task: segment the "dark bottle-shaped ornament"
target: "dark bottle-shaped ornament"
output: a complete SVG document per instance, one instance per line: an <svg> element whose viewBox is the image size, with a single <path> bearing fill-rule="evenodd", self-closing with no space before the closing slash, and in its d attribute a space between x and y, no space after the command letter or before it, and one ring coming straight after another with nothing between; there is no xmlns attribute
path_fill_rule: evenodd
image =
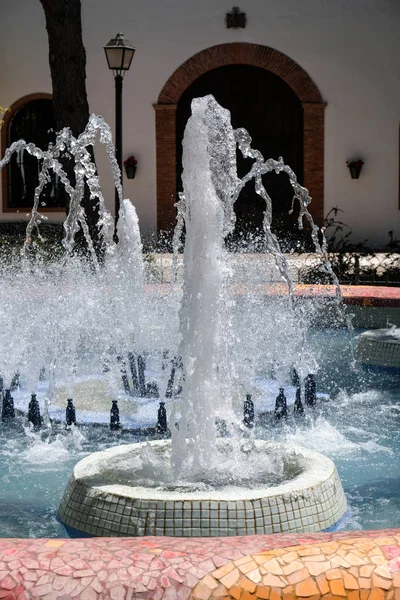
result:
<svg viewBox="0 0 400 600"><path fill-rule="evenodd" d="M67 398L66 417L66 424L67 426L76 425L76 413L75 408L73 404L73 399L69 398L68 400Z"/></svg>
<svg viewBox="0 0 400 600"><path fill-rule="evenodd" d="M246 427L251 428L255 427L254 426L254 404L252 400L251 394L246 394L246 399L244 403L244 410L243 423Z"/></svg>
<svg viewBox="0 0 400 600"><path fill-rule="evenodd" d="M301 399L301 392L299 386L296 391L296 395L294 405L293 413L296 418L303 417L305 412L304 409Z"/></svg>
<svg viewBox="0 0 400 600"><path fill-rule="evenodd" d="M291 382L293 386L298 387L300 386L300 379L298 374L295 368L293 366L291 374Z"/></svg>
<svg viewBox="0 0 400 600"><path fill-rule="evenodd" d="M3 422L12 422L15 418L15 413L14 404L10 389L6 389L2 404L2 411L1 418Z"/></svg>
<svg viewBox="0 0 400 600"><path fill-rule="evenodd" d="M28 409L28 421L32 424L34 429L39 429L42 424L42 417L41 419L39 404L37 399L36 394L32 394Z"/></svg>
<svg viewBox="0 0 400 600"><path fill-rule="evenodd" d="M119 409L118 405L117 400L113 400L112 402L112 406L110 412L110 429L113 430L118 430L121 428L120 421Z"/></svg>
<svg viewBox="0 0 400 600"><path fill-rule="evenodd" d="M314 407L316 403L316 382L315 375L309 374L305 379L305 401L306 405L310 407Z"/></svg>
<svg viewBox="0 0 400 600"><path fill-rule="evenodd" d="M287 401L286 397L284 393L284 388L279 388L279 393L276 399L275 406L275 419L278 420L287 419Z"/></svg>
<svg viewBox="0 0 400 600"><path fill-rule="evenodd" d="M158 411L156 429L157 433L161 435L165 435L166 434L168 430L167 419L167 415L164 401L160 401Z"/></svg>

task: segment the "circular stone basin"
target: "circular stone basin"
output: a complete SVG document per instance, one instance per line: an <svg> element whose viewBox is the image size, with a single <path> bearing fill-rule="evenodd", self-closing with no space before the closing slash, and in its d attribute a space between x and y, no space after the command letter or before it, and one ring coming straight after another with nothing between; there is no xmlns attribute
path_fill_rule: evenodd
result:
<svg viewBox="0 0 400 600"><path fill-rule="evenodd" d="M169 453L170 441L156 441L115 447L89 455L75 466L59 508L59 518L69 529L95 536L132 536L157 535L194 537L201 536L227 536L292 532L313 532L331 529L347 511L347 504L341 483L334 463L324 455L303 448L257 440L255 444L256 451L272 455L277 452L291 459L286 461L291 479L277 485L261 487L259 483L251 488L240 488L234 485L210 489L164 489L168 486L146 487L134 483L135 474L130 466L143 450Z"/></svg>
<svg viewBox="0 0 400 600"><path fill-rule="evenodd" d="M400 328L393 327L388 329L381 329L365 331L359 336L356 351L356 358L362 363L368 366L395 369L400 369Z"/></svg>

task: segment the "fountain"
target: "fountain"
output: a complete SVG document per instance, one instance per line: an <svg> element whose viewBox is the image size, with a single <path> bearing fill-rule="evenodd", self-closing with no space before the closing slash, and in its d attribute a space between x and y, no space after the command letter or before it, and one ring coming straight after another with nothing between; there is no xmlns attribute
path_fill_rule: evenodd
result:
<svg viewBox="0 0 400 600"><path fill-rule="evenodd" d="M195 101L185 136L185 192L178 203L178 224L174 238L175 262L171 285L146 285L136 213L129 201L122 202L117 245L95 172L85 150L99 130L118 179L109 130L100 118L92 117L87 130L75 141L66 130L47 152L19 142L7 153L1 168L15 150L28 151L44 161L39 188L51 179L52 169L71 193L71 211L65 225L65 256L50 258L33 253L31 234L40 221L38 192L21 261L6 256L0 289L0 390L3 394L0 433L0 531L7 539L0 542L0 597L166 598L316 598L320 596L394 598L400 574L398 530L317 534L301 533L333 529L346 510L346 501L334 462L314 449L335 455L353 513L345 528L371 528L398 525L398 432L398 382L384 386L381 394L367 386L352 385L361 373L352 370L350 383L339 377L354 360L346 335L340 329L315 332L311 326L319 312L314 303L297 302L296 295L268 298L265 286L251 278L242 283L223 242L234 223L233 204L241 188L253 179L266 204L264 227L265 250L272 255L290 293L293 287L283 255L271 229L271 203L260 176L271 170L288 174L300 206L298 219L308 218L317 251L325 255L325 242L318 244L318 233L307 210L309 196L283 161L265 160L250 145L248 133L231 129L228 114L209 97ZM86 178L93 198L100 199L100 234L107 248L99 261L89 238L80 204ZM203 536L196 540L167 537L111 540L65 540L65 530L54 519L59 493L75 464L58 513L73 536ZM70 149L75 158L78 187L72 188L59 160L59 152ZM148 407L156 441L141 443L133 424L144 424L143 411ZM236 177L235 145L254 162L248 175L241 180ZM91 260L74 251L74 236L78 220L83 227ZM340 289L329 307L344 324L346 316L340 313ZM183 268L177 255L184 226L186 239ZM334 399L320 393L328 381L336 385ZM296 535L250 536L246 534L300 532ZM106 405L108 424L101 427L101 411ZM322 346L329 350L329 361L321 362ZM390 343L398 341L398 330L391 330ZM367 518L358 520L361 503ZM20 535L45 539L9 539Z"/></svg>
<svg viewBox="0 0 400 600"><path fill-rule="evenodd" d="M251 387L258 365L257 351L263 346L261 357L272 363L276 378L283 384L294 366L306 388L305 404L311 405L315 402L314 358L307 350L305 341L308 323L301 311L295 311L290 294L282 303L285 330L278 337L287 341L285 353L273 339L270 325L260 332L260 323L251 318L253 303L234 296L231 265L224 241L234 227L234 203L243 187L254 178L257 192L267 202L264 221L265 248L272 256L291 293L293 287L284 256L271 229L271 200L262 184L262 175L270 171L287 173L299 204L299 227L304 217L309 221L316 250L325 254L307 206L310 201L307 190L299 185L293 172L281 160L266 160L251 145L251 139L245 130L233 131L229 114L210 97L194 100L184 139L184 192L178 203L178 221L173 243L176 257L185 226L185 244L182 288L172 289L158 315L168 316L168 328L150 316L148 308L160 301L156 293L145 292L140 240L136 214L129 201L122 202L117 245L111 238L110 220L84 144L92 143L96 129L100 129L102 141L109 145L105 129L97 118L74 147L78 184L86 177L93 197L100 198L100 225L107 247L103 265L98 264L88 233L84 230L95 268L83 269L79 258L61 266L65 286L65 272L72 273L70 285L78 273L94 309L99 309L99 303L90 291L91 285L105 302L100 313L96 311L96 324L68 295L63 307L68 318L55 328L65 333L73 318L80 322L67 341L56 336L49 348L47 342L42 355L50 355L48 403L53 399L57 378L74 381L80 369L76 357L85 357L85 377L102 367L115 397L121 372L126 393L130 390L124 357L135 356L143 376L143 356L168 348L174 373L180 365L182 389L178 395L173 381L167 394L167 375L157 383L162 395L158 430L165 434L167 412L172 438L165 440L118 446L88 456L76 465L60 505L59 517L72 533L95 535L156 535L199 536L330 530L346 513L346 501L335 466L330 459L307 449L255 439ZM85 225L76 189L71 191L71 209L65 225L65 248L71 253L77 221ZM245 156L254 160L249 174L241 180L236 175L236 145ZM65 173L54 154L42 156L69 188ZM282 388L277 400L276 419L286 420L287 401ZM114 397L111 412L111 430L120 430L118 403ZM42 367L30 350L31 386ZM38 221L37 202L28 229L29 234ZM62 146L69 148L68 134L64 132ZM15 361L2 370L9 376ZM267 311L274 330L278 321ZM172 396L167 411L165 405L168 395ZM110 160L114 161L111 148L107 145ZM301 414L297 398L296 415ZM246 397L244 424L243 404Z"/></svg>

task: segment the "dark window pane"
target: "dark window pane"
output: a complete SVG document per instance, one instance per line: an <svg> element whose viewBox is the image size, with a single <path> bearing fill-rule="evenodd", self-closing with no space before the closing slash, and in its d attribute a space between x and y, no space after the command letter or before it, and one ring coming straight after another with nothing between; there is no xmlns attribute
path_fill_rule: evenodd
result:
<svg viewBox="0 0 400 600"><path fill-rule="evenodd" d="M43 150L47 148L49 143L55 141L55 123L51 100L41 99L29 102L18 111L11 122L9 143L23 139L27 142L31 142ZM25 150L13 155L9 169L9 199L8 204L9 208L29 208L33 206L34 192L38 184L38 177L41 166L37 159L30 156ZM45 187L41 196L41 201L49 207L63 208L66 204L65 192L56 175L52 173L51 180Z"/></svg>

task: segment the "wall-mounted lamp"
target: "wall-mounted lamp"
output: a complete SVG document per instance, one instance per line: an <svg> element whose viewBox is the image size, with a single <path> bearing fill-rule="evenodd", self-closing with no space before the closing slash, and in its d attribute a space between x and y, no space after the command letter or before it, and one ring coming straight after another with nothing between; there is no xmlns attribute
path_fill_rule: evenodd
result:
<svg viewBox="0 0 400 600"><path fill-rule="evenodd" d="M350 173L352 179L358 179L360 175L361 170L364 163L365 162L361 159L355 159L351 160L345 161L349 169Z"/></svg>
<svg viewBox="0 0 400 600"><path fill-rule="evenodd" d="M226 28L238 29L246 27L247 18L245 13L240 11L239 7L233 7L230 13L226 14Z"/></svg>

